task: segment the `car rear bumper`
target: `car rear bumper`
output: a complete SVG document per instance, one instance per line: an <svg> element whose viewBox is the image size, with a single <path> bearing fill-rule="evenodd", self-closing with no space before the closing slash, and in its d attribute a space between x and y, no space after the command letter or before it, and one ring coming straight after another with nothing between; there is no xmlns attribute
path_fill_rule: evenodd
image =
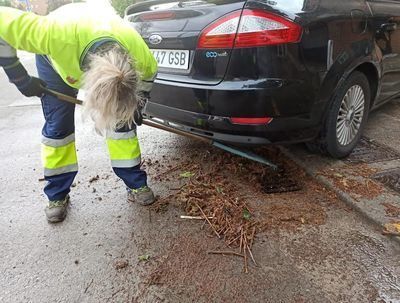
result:
<svg viewBox="0 0 400 303"><path fill-rule="evenodd" d="M163 105L192 112L205 114L214 116L237 117L259 117L263 116L280 117L291 117L298 115L309 113L314 102L314 89L308 87L306 80L286 79L277 79L269 79L222 81L218 84L214 84L206 82L199 84L176 82L172 79L169 81L157 79L152 90L151 96L153 102Z"/></svg>
<svg viewBox="0 0 400 303"><path fill-rule="evenodd" d="M251 145L261 145L273 143L290 143L306 141L316 137L319 130L316 121L312 101L306 98L302 99L298 96L310 96L303 93L304 87L303 81L291 81L279 79L263 79L265 80L223 81L217 85L196 85L169 81L157 80L151 94L151 100L147 104L145 110L146 115L150 118L165 122L171 122L187 131L227 143ZM268 117L273 118L272 122L262 125L250 125L234 124L230 121L232 117L244 117L249 118Z"/></svg>
<svg viewBox="0 0 400 303"><path fill-rule="evenodd" d="M318 128L312 128L305 126L302 120L294 119L275 119L268 125L236 125L231 123L229 118L225 117L208 115L191 112L169 107L152 102L148 102L145 109L146 117L193 134L200 135L221 142L240 145L254 146L265 145L275 143L291 143L302 142L313 139L318 133ZM287 129L290 124L291 129Z"/></svg>
<svg viewBox="0 0 400 303"><path fill-rule="evenodd" d="M156 122L163 123L175 128L183 130L187 132L203 136L221 142L245 145L263 145L272 143L266 138L249 134L247 135L235 134L231 128L232 125L226 117L218 117L201 114L180 110L150 102L148 102L146 106L146 116L150 119L156 120ZM196 122L200 125L195 126Z"/></svg>

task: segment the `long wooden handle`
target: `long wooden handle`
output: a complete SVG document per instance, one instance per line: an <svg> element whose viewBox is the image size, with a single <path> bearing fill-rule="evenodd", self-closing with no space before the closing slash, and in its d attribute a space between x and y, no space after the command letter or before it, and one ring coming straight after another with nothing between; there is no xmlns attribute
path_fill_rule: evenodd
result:
<svg viewBox="0 0 400 303"><path fill-rule="evenodd" d="M83 101L73 97L55 91L47 88L44 88L44 89L46 93L55 97L63 101L65 101L73 104L82 105L83 103Z"/></svg>
<svg viewBox="0 0 400 303"><path fill-rule="evenodd" d="M198 140L212 145L214 141L208 138L204 137L184 131L171 127L161 124L152 122L152 121L147 120L143 120L143 124L151 127L163 130L190 138Z"/></svg>
<svg viewBox="0 0 400 303"><path fill-rule="evenodd" d="M143 124L151 127L163 130L180 135L201 141L231 153L269 166L275 170L277 170L278 166L263 158L259 156L252 153L241 150L216 142L211 139L194 134L178 129L165 125L147 120L143 120ZM60 100L79 105L83 105L83 101L67 95L45 88L43 89L49 94L56 97Z"/></svg>

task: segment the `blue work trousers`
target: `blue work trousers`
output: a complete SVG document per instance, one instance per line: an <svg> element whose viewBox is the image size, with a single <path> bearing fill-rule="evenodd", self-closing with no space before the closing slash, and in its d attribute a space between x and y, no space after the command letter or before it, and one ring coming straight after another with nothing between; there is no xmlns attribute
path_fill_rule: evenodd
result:
<svg viewBox="0 0 400 303"><path fill-rule="evenodd" d="M51 95L45 94L41 99L45 123L42 130L42 158L44 165L44 172L46 183L44 191L50 201L63 200L70 191L70 188L77 173L78 167L75 144L75 132L74 119L75 105L62 101ZM36 55L36 64L39 77L47 83L47 88L73 97L77 96L78 91L66 84L53 68L49 60L46 56ZM124 165L117 165L112 168L117 176L123 180L127 188L132 189L136 189L147 185L147 177L146 172L140 169L140 164L135 163L135 165L130 167L124 167ZM115 132L118 134L131 133L136 129L125 127Z"/></svg>

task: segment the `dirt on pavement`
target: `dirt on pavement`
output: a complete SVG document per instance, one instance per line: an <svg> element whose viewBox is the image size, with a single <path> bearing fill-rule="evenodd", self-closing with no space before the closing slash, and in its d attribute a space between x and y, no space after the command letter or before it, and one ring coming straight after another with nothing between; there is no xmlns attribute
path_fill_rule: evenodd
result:
<svg viewBox="0 0 400 303"><path fill-rule="evenodd" d="M366 164L350 164L344 167L330 168L326 169L319 173L319 174L327 177L333 181L336 187L344 191L354 198L357 199L362 198L373 199L380 195L383 192L384 188L381 184L370 178L376 173L376 169L372 168Z"/></svg>
<svg viewBox="0 0 400 303"><path fill-rule="evenodd" d="M188 155L188 159L181 159L182 165L163 165L154 160L148 167L166 187L172 189L166 196L160 196L158 203L152 209L152 218L173 213L175 217L183 214L195 217L208 217L210 221L186 220L185 229L168 239L168 246L158 247L157 254L145 267L142 278L144 282L131 302L144 302L151 297L157 302L257 302L269 283L282 283L274 292L287 283L292 290L288 292L288 302L310 302L304 292L296 286L290 281L279 281L280 274L273 278L265 269L265 260L261 255L264 247L292 238L294 242L286 248L290 258L312 266L336 255L336 251L317 246L314 239L309 248L303 240L301 247L297 247L296 237L318 229L327 222L330 210L352 213L353 212L336 199L336 195L315 182L293 163L282 156L278 149L262 150L264 155L278 161L281 167L291 172L291 177L301 185L301 190L287 193L267 194L263 191L267 174L274 174L269 169L258 164L217 151L199 153ZM243 226L254 228L254 233L246 229L253 247L254 263L249 256L244 264L241 237ZM360 288L360 298L369 298L367 302L374 302L380 295L371 283L365 283L364 288ZM327 299L346 298L346 294L329 296L320 294ZM277 266L288 263L283 255ZM214 251L227 253L218 255L209 253ZM164 296L159 296L161 289Z"/></svg>

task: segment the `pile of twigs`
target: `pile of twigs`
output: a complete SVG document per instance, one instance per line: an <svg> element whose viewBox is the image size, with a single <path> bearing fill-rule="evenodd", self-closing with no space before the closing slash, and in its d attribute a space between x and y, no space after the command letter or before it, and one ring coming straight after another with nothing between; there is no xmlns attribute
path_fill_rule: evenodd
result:
<svg viewBox="0 0 400 303"><path fill-rule="evenodd" d="M215 177L211 179L210 175L201 175L189 181L187 185L182 188L178 195L178 199L183 204L186 214L190 216L203 218L205 223L209 225L211 230L219 239L223 239L229 248L239 248L239 252L233 251L209 251L210 254L234 255L242 257L244 261L244 271L248 273L248 263L250 258L256 266L256 262L252 253L252 248L256 231L256 226L251 211L244 201L244 200L236 197L236 188L231 184L222 181L218 182Z"/></svg>
<svg viewBox="0 0 400 303"><path fill-rule="evenodd" d="M244 262L244 272L248 274L248 266L249 259L250 257L256 267L258 262L256 262L252 252L252 248L256 231L256 227L248 228L249 226L241 226L240 232L240 236L233 240L238 239L240 243L239 246L239 252L233 251L210 251L207 253L212 254L233 255L238 256L243 258ZM228 242L228 246L230 246L229 244Z"/></svg>

